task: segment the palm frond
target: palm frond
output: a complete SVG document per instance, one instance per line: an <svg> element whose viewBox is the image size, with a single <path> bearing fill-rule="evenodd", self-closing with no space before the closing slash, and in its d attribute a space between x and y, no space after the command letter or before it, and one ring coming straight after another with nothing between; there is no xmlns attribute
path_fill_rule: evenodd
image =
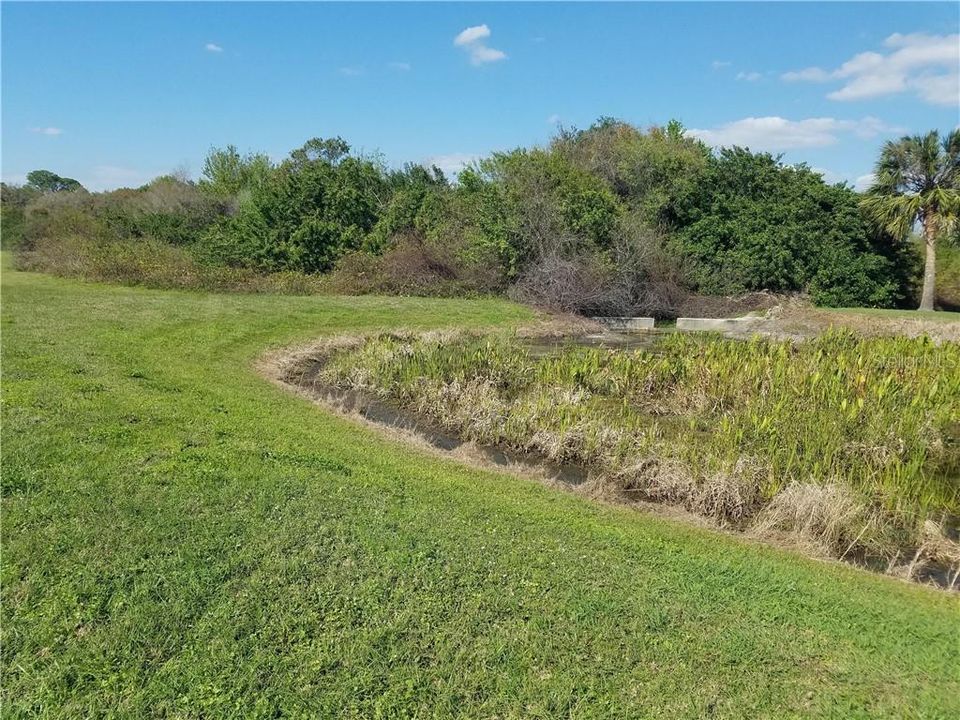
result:
<svg viewBox="0 0 960 720"><path fill-rule="evenodd" d="M898 238L903 238L910 232L921 211L922 199L919 194L905 195L889 195L877 193L867 193L861 201L861 206L868 217L881 228Z"/></svg>

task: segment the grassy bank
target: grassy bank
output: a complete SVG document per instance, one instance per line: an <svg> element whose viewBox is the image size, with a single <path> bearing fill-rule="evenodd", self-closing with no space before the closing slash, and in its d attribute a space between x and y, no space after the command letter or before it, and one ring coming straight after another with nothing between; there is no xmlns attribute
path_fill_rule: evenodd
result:
<svg viewBox="0 0 960 720"><path fill-rule="evenodd" d="M3 278L3 701L5 717L449 716L562 717L954 716L960 713L956 597L568 496L512 477L475 471L423 455L335 417L264 382L251 366L266 349L320 335L408 327L508 325L530 319L527 311L501 302L209 295L100 286L6 271Z"/></svg>
<svg viewBox="0 0 960 720"><path fill-rule="evenodd" d="M850 316L865 316L878 319L915 321L919 320L935 322L947 322L956 323L960 322L960 312L904 310L867 308L843 308L839 309L821 308L821 312Z"/></svg>

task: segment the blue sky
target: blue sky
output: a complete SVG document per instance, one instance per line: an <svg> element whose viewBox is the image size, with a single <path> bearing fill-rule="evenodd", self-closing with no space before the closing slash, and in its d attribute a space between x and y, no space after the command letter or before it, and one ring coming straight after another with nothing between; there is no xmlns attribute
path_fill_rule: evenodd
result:
<svg viewBox="0 0 960 720"><path fill-rule="evenodd" d="M341 135L357 148L380 152L389 163L433 161L448 169L489 151L546 143L557 125L586 127L599 116L614 116L643 126L679 118L690 131L714 145L735 143L774 152L825 171L828 181L863 181L883 140L905 133L957 127L960 12L956 3L910 4L650 4L28 4L2 3L2 172L4 180L19 182L30 169L47 168L97 189L137 184L180 167L197 176L209 146L231 144L279 159L311 137Z"/></svg>

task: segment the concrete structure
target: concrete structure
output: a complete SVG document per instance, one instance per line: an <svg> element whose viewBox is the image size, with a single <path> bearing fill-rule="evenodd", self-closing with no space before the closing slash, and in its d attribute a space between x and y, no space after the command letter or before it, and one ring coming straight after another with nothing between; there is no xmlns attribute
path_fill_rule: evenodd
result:
<svg viewBox="0 0 960 720"><path fill-rule="evenodd" d="M592 317L591 319L603 325L608 330L619 332L630 332L650 330L654 329L655 319L651 317Z"/></svg>
<svg viewBox="0 0 960 720"><path fill-rule="evenodd" d="M725 332L740 332L749 331L763 323L764 317L747 317L734 318L678 318L676 324L677 330L694 331Z"/></svg>

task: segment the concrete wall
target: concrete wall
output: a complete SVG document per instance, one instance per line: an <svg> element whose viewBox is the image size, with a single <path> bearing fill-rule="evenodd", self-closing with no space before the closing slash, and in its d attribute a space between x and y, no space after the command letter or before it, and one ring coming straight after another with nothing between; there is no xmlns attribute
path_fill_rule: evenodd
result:
<svg viewBox="0 0 960 720"><path fill-rule="evenodd" d="M730 332L747 331L763 322L763 317L742 317L740 318L678 318L676 324L677 330L696 331Z"/></svg>
<svg viewBox="0 0 960 720"><path fill-rule="evenodd" d="M605 328L613 331L626 332L649 330L654 329L654 318L650 317L593 317L591 319L602 324Z"/></svg>

